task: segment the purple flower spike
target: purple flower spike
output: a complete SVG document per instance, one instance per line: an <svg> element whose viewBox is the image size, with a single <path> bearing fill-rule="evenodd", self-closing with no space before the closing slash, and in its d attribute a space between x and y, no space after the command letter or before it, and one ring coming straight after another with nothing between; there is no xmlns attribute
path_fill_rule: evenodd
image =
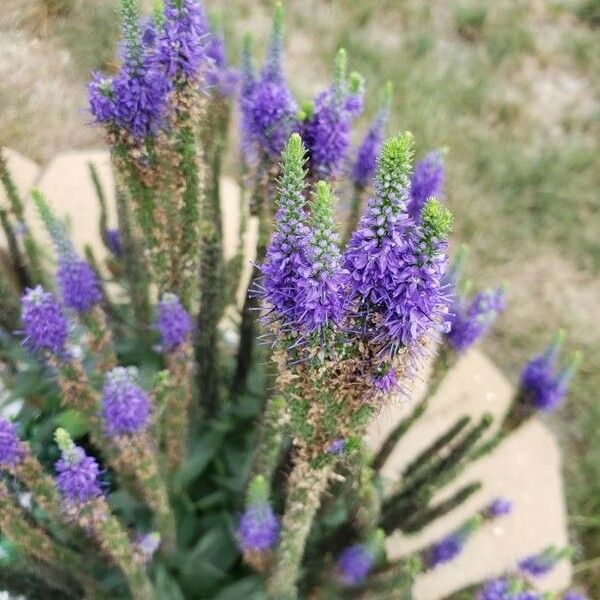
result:
<svg viewBox="0 0 600 600"><path fill-rule="evenodd" d="M64 255L59 258L59 265L56 276L61 293L65 306L81 314L86 312L99 302L101 298L98 279L95 273L88 263L74 255Z"/></svg>
<svg viewBox="0 0 600 600"><path fill-rule="evenodd" d="M480 292L468 303L462 298L455 296L453 305L450 309L450 330L447 334L448 343L458 352L463 353L485 335L505 308L505 294L503 286L495 289Z"/></svg>
<svg viewBox="0 0 600 600"><path fill-rule="evenodd" d="M309 239L310 247L308 255L311 262L311 269L298 282L296 303L297 323L307 334L322 330L328 326L338 324L343 316L346 305L343 289L346 283L346 273L341 267L341 259L338 247L338 237L333 217L334 196L330 186L323 181L318 181L315 187L312 206L312 235Z"/></svg>
<svg viewBox="0 0 600 600"><path fill-rule="evenodd" d="M65 430L59 429L56 433L56 439L62 454L61 458L54 464L57 475L56 479L58 487L65 500L81 504L85 503L96 497L102 495L100 480L100 467L95 459L86 455L83 449L75 445Z"/></svg>
<svg viewBox="0 0 600 600"><path fill-rule="evenodd" d="M24 453L24 448L16 432L14 424L4 418L0 418L0 468L6 469L16 466L22 460Z"/></svg>
<svg viewBox="0 0 600 600"><path fill-rule="evenodd" d="M372 549L366 544L356 544L345 549L339 557L337 562L343 583L348 586L354 586L358 585L364 581L371 571L375 562L375 556Z"/></svg>
<svg viewBox="0 0 600 600"><path fill-rule="evenodd" d="M354 185L361 188L366 188L370 183L376 171L377 161L383 141L385 123L379 116L372 124L358 149L356 159L352 169L352 177Z"/></svg>
<svg viewBox="0 0 600 600"><path fill-rule="evenodd" d="M477 595L477 600L541 600L541 595L534 591L523 589L523 583L517 580L513 581L506 578L501 578L486 582Z"/></svg>
<svg viewBox="0 0 600 600"><path fill-rule="evenodd" d="M340 174L350 145L350 116L343 106L339 106L334 100L332 93L328 91L321 94L316 100L313 114L304 125L302 129L302 136L309 153L309 167L314 176L320 178L335 178Z"/></svg>
<svg viewBox="0 0 600 600"><path fill-rule="evenodd" d="M433 546L427 558L428 566L432 568L451 561L461 553L465 542L465 536L457 532L448 536Z"/></svg>
<svg viewBox="0 0 600 600"><path fill-rule="evenodd" d="M114 100L114 116L112 120L117 127L121 128L138 140L142 140L156 133L164 123L167 107L167 97L172 86L152 56L146 56L140 64L134 66L125 64L113 80Z"/></svg>
<svg viewBox="0 0 600 600"><path fill-rule="evenodd" d="M27 290L22 299L22 313L21 317L24 331L24 343L33 350L40 351L49 351L56 355L64 355L68 333L67 322L55 296L44 290L40 285L32 289Z"/></svg>
<svg viewBox="0 0 600 600"><path fill-rule="evenodd" d="M563 596L562 600L587 600L586 596L574 590L568 590Z"/></svg>
<svg viewBox="0 0 600 600"><path fill-rule="evenodd" d="M157 60L164 68L168 77L172 80L181 77L188 79L193 79L197 77L201 66L206 60L206 53L209 34L209 28L202 2L198 0L164 0L164 25L158 41Z"/></svg>
<svg viewBox="0 0 600 600"><path fill-rule="evenodd" d="M518 565L520 570L525 574L535 577L541 577L551 572L557 563L568 554L568 550L560 550L553 546L550 546L540 553L531 555L520 561Z"/></svg>
<svg viewBox="0 0 600 600"><path fill-rule="evenodd" d="M283 40L283 14L281 6L277 5L275 9L273 24L266 61L258 79L254 77L249 56L249 40L245 39L244 66L242 76L241 112L242 116L242 136L246 154L250 153L249 144L259 148L261 152L272 159L278 158L290 136L297 126L296 114L298 109L286 82L282 64Z"/></svg>
<svg viewBox="0 0 600 600"><path fill-rule="evenodd" d="M356 159L352 167L351 174L352 179L355 186L362 189L366 188L371 182L375 174L377 166L377 161L379 157L389 116L392 99L392 86L389 82L383 90L381 106L377 115L370 126L358 149Z"/></svg>
<svg viewBox="0 0 600 600"><path fill-rule="evenodd" d="M498 498L492 502L486 511L489 516L493 518L511 514L513 506L512 502L506 499L502 498Z"/></svg>
<svg viewBox="0 0 600 600"><path fill-rule="evenodd" d="M133 368L115 367L107 374L102 396L102 412L108 434L115 436L126 434L134 434L146 427L149 421L151 410L151 403L147 394L136 384L137 378L137 371Z"/></svg>
<svg viewBox="0 0 600 600"><path fill-rule="evenodd" d="M245 512L241 516L237 532L238 539L241 550L245 552L263 552L268 550L276 544L279 536L280 523L269 502L269 487L264 477L259 474L250 482Z"/></svg>
<svg viewBox="0 0 600 600"><path fill-rule="evenodd" d="M121 236L119 229L106 229L104 233L105 241L107 247L114 257L121 258L123 254L123 248Z"/></svg>
<svg viewBox="0 0 600 600"><path fill-rule="evenodd" d="M156 325L161 335L161 343L165 349L171 350L188 340L192 327L191 317L184 308L178 297L170 293L163 294L161 301L158 306L158 316Z"/></svg>
<svg viewBox="0 0 600 600"><path fill-rule="evenodd" d="M286 84L283 79L273 80L263 75L253 87L251 92L242 100L242 112L246 114L243 122L248 129L245 135L255 143L268 156L274 158L280 155L288 138L295 128L297 107Z"/></svg>
<svg viewBox="0 0 600 600"><path fill-rule="evenodd" d="M206 74L206 77L208 85L215 88L218 94L224 97L231 97L235 95L238 82L238 76L235 70L229 67L227 62L225 42L223 36L218 33L212 33L210 37L206 50L207 56L212 63Z"/></svg>
<svg viewBox="0 0 600 600"><path fill-rule="evenodd" d="M416 163L414 171L411 177L410 186L410 200L408 205L408 209L411 216L417 220L427 200L432 197L440 198L443 189L444 177L444 168L441 151L433 151L428 154L421 160Z"/></svg>
<svg viewBox="0 0 600 600"><path fill-rule="evenodd" d="M283 153L282 164L282 175L279 181L278 211L275 218L275 232L270 243L262 269L265 299L273 309L276 317L284 328L288 328L296 324L296 298L299 284L312 273L309 242L311 234L307 224L308 217L304 208L305 202L304 193L304 160L305 150L299 135L294 133L290 138Z"/></svg>
<svg viewBox="0 0 600 600"><path fill-rule="evenodd" d="M519 392L524 401L536 409L544 411L551 411L557 408L562 402L568 390L570 382L578 364L580 358L577 354L568 366L558 372L557 361L563 337L559 336L544 353L531 360L525 367L521 375Z"/></svg>
<svg viewBox="0 0 600 600"><path fill-rule="evenodd" d="M276 544L279 534L279 521L271 506L267 503L250 505L242 515L238 529L238 533L241 549L244 551L265 551L270 549Z"/></svg>

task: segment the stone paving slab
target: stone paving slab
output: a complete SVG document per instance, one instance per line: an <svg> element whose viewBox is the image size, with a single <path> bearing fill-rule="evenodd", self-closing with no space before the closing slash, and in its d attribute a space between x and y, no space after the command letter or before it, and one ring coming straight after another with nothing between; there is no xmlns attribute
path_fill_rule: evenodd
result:
<svg viewBox="0 0 600 600"><path fill-rule="evenodd" d="M82 252L85 244L90 244L97 258L102 261L108 253L101 241L98 226L100 209L89 172L88 164L93 163L96 167L107 201L109 222L109 226L115 226L116 218L114 210L115 202L114 183L111 170L109 152L102 150L81 150L58 154L47 166L37 184L44 193L59 217L67 218L75 246ZM30 214L29 218L32 228L49 244L49 239L31 202L29 206Z"/></svg>
<svg viewBox="0 0 600 600"><path fill-rule="evenodd" d="M414 592L415 600L438 600L448 594L490 576L514 569L520 559L549 545L565 546L568 542L559 448L554 437L542 423L534 420L517 431L489 456L472 465L452 484L440 492L433 502L443 500L465 484L481 480L484 488L447 516L434 522L416 535L410 536L395 533L388 542L388 553L393 558L399 558L422 548L446 535L495 498L501 495L514 502L514 512L476 533L456 560L418 578ZM399 443L381 472L392 482L407 463L462 415L470 414L475 422L485 411L500 416L508 406L512 392L510 385L490 361L478 351L472 351L465 356L448 375L422 418ZM370 429L371 444L376 448L396 421L411 409L406 402L387 409ZM552 573L539 580L539 590L561 590L568 586L571 578L571 564L563 560Z"/></svg>

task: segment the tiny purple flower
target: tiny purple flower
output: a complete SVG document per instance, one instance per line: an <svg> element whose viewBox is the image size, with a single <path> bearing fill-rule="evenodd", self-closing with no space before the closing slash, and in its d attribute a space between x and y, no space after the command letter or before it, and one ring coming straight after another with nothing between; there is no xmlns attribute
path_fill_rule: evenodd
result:
<svg viewBox="0 0 600 600"><path fill-rule="evenodd" d="M327 452L335 456L343 456L345 452L346 447L346 443L345 439L341 438L337 438L328 446Z"/></svg>
<svg viewBox="0 0 600 600"><path fill-rule="evenodd" d="M136 538L136 546L146 562L150 561L160 546L161 540L161 535L157 532L151 532L146 534L140 535Z"/></svg>
<svg viewBox="0 0 600 600"><path fill-rule="evenodd" d="M136 384L137 378L137 371L133 368L115 367L107 374L102 395L102 412L107 432L111 435L115 436L127 434L134 434L140 431L148 425L151 412L151 403L147 394Z"/></svg>
<svg viewBox="0 0 600 600"><path fill-rule="evenodd" d="M61 458L56 462L55 467L57 475L56 479L59 490L66 500L82 504L102 494L100 479L100 469L96 460L92 457L87 456L82 448L74 446L67 450L63 450Z"/></svg>
<svg viewBox="0 0 600 600"><path fill-rule="evenodd" d="M16 466L22 460L24 453L24 448L22 443L17 435L14 424L4 418L0 417L0 468L6 469Z"/></svg>
<svg viewBox="0 0 600 600"><path fill-rule="evenodd" d="M268 502L253 504L247 507L240 520L239 526L237 531L240 545L242 551L256 551L263 552L268 550L276 544L279 536L279 519Z"/></svg>
<svg viewBox="0 0 600 600"><path fill-rule="evenodd" d="M384 393L387 393L398 386L398 380L396 370L391 367L381 368L373 377L372 381L375 388Z"/></svg>
<svg viewBox="0 0 600 600"><path fill-rule="evenodd" d="M56 276L57 280L65 306L81 314L86 312L99 302L101 298L98 279L95 272L85 260L80 259L75 255L64 255L59 258L59 264Z"/></svg>
<svg viewBox="0 0 600 600"><path fill-rule="evenodd" d="M22 298L22 321L25 345L35 351L49 351L56 355L64 355L68 333L67 321L55 296L49 292L45 291L40 285L26 291Z"/></svg>
<svg viewBox="0 0 600 600"><path fill-rule="evenodd" d="M158 306L158 313L156 325L160 333L162 346L167 350L171 350L188 340L192 327L192 321L190 316L181 303L179 299L176 295L169 293L165 293L162 298Z"/></svg>
<svg viewBox="0 0 600 600"><path fill-rule="evenodd" d="M345 549L338 558L337 563L343 583L348 586L354 586L358 585L364 581L371 571L375 562L375 556L371 548L366 544L356 544Z"/></svg>
<svg viewBox="0 0 600 600"><path fill-rule="evenodd" d="M427 200L431 197L440 198L443 189L444 179L444 167L440 151L433 151L428 154L421 160L416 163L415 168L410 181L410 200L408 205L408 209L411 216L417 220Z"/></svg>
<svg viewBox="0 0 600 600"><path fill-rule="evenodd" d="M512 512L513 504L512 502L504 498L497 498L490 504L486 511L487 515L492 518L498 517L510 514Z"/></svg>
<svg viewBox="0 0 600 600"><path fill-rule="evenodd" d="M574 590L568 590L563 596L562 600L587 600L586 596Z"/></svg>
<svg viewBox="0 0 600 600"><path fill-rule="evenodd" d="M453 533L440 541L432 547L427 558L428 567L433 568L439 565L449 562L458 556L462 552L465 541L465 536L458 533Z"/></svg>

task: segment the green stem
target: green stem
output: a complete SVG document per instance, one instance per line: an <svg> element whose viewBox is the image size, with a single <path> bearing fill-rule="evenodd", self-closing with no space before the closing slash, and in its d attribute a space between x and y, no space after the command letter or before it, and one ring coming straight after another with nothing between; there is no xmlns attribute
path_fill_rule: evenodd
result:
<svg viewBox="0 0 600 600"><path fill-rule="evenodd" d="M268 595L271 600L295 600L298 596L297 586L306 542L314 519L321 502L321 497L327 486L332 469L328 466L320 469L313 468L310 464L299 459L294 466L288 481L288 492L282 524L280 540L276 550L275 559L271 574L267 583Z"/></svg>
<svg viewBox="0 0 600 600"><path fill-rule="evenodd" d="M346 247L358 223L365 197L365 188L355 185L353 191L347 223L342 242L342 248Z"/></svg>

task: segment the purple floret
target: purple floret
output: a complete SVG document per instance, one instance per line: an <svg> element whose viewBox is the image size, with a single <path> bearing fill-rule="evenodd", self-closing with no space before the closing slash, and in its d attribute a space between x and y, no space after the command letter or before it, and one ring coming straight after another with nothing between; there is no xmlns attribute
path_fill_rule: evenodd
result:
<svg viewBox="0 0 600 600"><path fill-rule="evenodd" d="M458 352L463 353L467 350L487 333L497 319L498 315L505 310L505 297L504 288L500 287L495 289L480 292L469 302L458 296L454 296L454 302L450 309L450 330L447 334L447 339L451 346Z"/></svg>
<svg viewBox="0 0 600 600"><path fill-rule="evenodd" d="M192 321L190 316L181 303L178 297L173 294L168 293L163 295L162 299L158 306L158 314L156 324L157 329L160 333L162 346L169 351L188 340L192 327Z"/></svg>
<svg viewBox="0 0 600 600"><path fill-rule="evenodd" d="M107 432L111 435L116 436L126 434L134 434L145 428L148 424L151 412L151 403L147 394L135 383L136 379L134 370L121 367L116 367L107 374L102 395L102 412ZM175 431L171 435L178 435Z"/></svg>
<svg viewBox="0 0 600 600"><path fill-rule="evenodd" d="M4 469L14 467L22 460L24 453L24 448L16 432L14 424L4 418L0 418L0 468Z"/></svg>
<svg viewBox="0 0 600 600"><path fill-rule="evenodd" d="M386 368L383 368L372 377L374 387L384 393L387 393L398 386L398 380L396 370L390 366Z"/></svg>
<svg viewBox="0 0 600 600"><path fill-rule="evenodd" d="M98 280L96 274L87 262L74 256L65 255L59 258L59 264L56 276L57 280L65 306L79 313L85 313L101 300L101 295Z"/></svg>
<svg viewBox="0 0 600 600"><path fill-rule="evenodd" d="M100 479L100 469L96 460L92 457L87 456L82 448L78 447L74 447L67 452L63 452L63 456L56 462L55 467L57 475L56 479L58 487L61 493L66 500L81 503L85 503L94 498L102 494Z"/></svg>
<svg viewBox="0 0 600 600"><path fill-rule="evenodd" d="M563 596L562 600L587 600L586 596L574 590L568 590Z"/></svg>
<svg viewBox="0 0 600 600"><path fill-rule="evenodd" d="M163 66L168 77L173 80L179 77L194 79L198 76L201 65L206 61L206 53L209 34L209 28L202 2L198 0L165 0L164 7L164 24L157 45L157 62Z"/></svg>
<svg viewBox="0 0 600 600"><path fill-rule="evenodd" d="M279 520L269 503L251 504L246 510L241 517L237 533L242 551L266 551L273 547L277 542L279 535Z"/></svg>
<svg viewBox="0 0 600 600"><path fill-rule="evenodd" d="M428 154L421 160L416 163L414 171L411 177L408 210L411 216L417 219L427 200L431 197L439 198L442 193L444 181L444 167L440 151L433 151Z"/></svg>
<svg viewBox="0 0 600 600"><path fill-rule="evenodd" d="M49 351L54 354L59 355L64 354L68 333L67 321L55 296L49 292L44 291L41 285L26 291L22 298L22 315L21 315L25 345L33 350L42 351Z"/></svg>
<svg viewBox="0 0 600 600"><path fill-rule="evenodd" d="M506 499L502 498L498 498L492 502L488 508L487 512L490 517L497 517L507 515L511 513L513 506L512 502Z"/></svg>
<svg viewBox="0 0 600 600"><path fill-rule="evenodd" d="M358 585L364 581L371 571L375 562L375 556L367 544L356 544L345 549L339 557L337 562L342 581L348 586L354 586Z"/></svg>
<svg viewBox="0 0 600 600"><path fill-rule="evenodd" d="M449 562L455 558L461 553L464 546L465 539L464 536L457 534L451 534L433 546L427 558L428 566L432 568L445 563Z"/></svg>
<svg viewBox="0 0 600 600"><path fill-rule="evenodd" d="M328 446L327 452L335 456L343 456L345 452L346 447L346 443L345 439L341 438L337 438Z"/></svg>

